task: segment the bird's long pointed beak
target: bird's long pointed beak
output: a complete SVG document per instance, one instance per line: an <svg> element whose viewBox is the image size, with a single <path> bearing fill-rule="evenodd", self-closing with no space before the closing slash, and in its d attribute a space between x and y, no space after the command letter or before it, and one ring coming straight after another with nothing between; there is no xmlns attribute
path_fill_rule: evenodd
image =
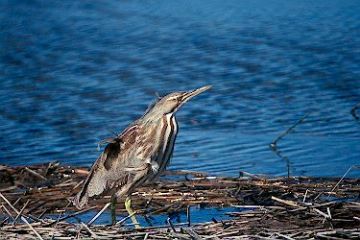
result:
<svg viewBox="0 0 360 240"><path fill-rule="evenodd" d="M183 96L182 101L183 103L188 101L190 99L200 94L205 91L206 91L212 87L211 85L208 85L191 91L186 92Z"/></svg>

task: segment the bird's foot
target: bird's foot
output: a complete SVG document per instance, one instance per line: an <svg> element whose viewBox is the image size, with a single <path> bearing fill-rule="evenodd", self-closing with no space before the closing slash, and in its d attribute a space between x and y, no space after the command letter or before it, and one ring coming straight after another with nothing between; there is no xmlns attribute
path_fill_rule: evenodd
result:
<svg viewBox="0 0 360 240"><path fill-rule="evenodd" d="M136 212L136 211L133 210L131 206L131 198L129 197L127 197L125 201L125 207L130 217L133 224L136 229L140 229L141 227L137 220L135 216Z"/></svg>

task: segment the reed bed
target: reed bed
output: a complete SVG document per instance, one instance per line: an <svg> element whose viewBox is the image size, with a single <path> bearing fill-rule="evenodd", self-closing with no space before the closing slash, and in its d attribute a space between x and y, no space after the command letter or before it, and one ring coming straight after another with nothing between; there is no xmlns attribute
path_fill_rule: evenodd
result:
<svg viewBox="0 0 360 240"><path fill-rule="evenodd" d="M88 174L88 168L61 166L57 163L23 167L14 167L0 166L0 239L360 239L360 179L311 178L307 177L273 178L241 172L237 178L207 176L205 173L186 171L170 171L155 184L140 188L132 196L134 209L141 215L148 216L164 213L170 214L181 211L187 212L187 220L183 223L173 223L169 217L167 225L137 229L127 225L123 219L114 226L76 221L77 216L88 211L100 211L110 200L110 195L91 201L87 209L77 210L72 206L71 200ZM192 224L190 207L195 205L214 207L231 206L238 210L226 213L232 218L224 221L214 218L211 222ZM121 201L117 208L118 213L126 213ZM57 214L57 218L49 217L49 214Z"/></svg>

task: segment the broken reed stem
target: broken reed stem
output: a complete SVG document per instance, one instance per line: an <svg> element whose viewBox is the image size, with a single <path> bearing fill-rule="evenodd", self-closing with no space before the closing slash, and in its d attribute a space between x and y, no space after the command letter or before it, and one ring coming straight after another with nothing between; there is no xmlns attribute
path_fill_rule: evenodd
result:
<svg viewBox="0 0 360 240"><path fill-rule="evenodd" d="M309 189L306 189L303 199L303 201L301 202L305 203L306 201L308 190Z"/></svg>
<svg viewBox="0 0 360 240"><path fill-rule="evenodd" d="M351 170L354 169L360 168L360 165L352 165L352 166L348 168L348 169L341 178L331 190L328 194L328 198L330 195L330 194L334 192L334 191L344 179ZM324 193L323 191L321 192L316 196L314 200L316 200Z"/></svg>
<svg viewBox="0 0 360 240"><path fill-rule="evenodd" d="M322 216L326 219L330 219L330 216L327 214L316 208L312 208L313 210Z"/></svg>
<svg viewBox="0 0 360 240"><path fill-rule="evenodd" d="M48 179L38 173L26 167L24 169L33 175L41 179L46 181Z"/></svg>
<svg viewBox="0 0 360 240"><path fill-rule="evenodd" d="M20 217L30 201L29 199L28 199L20 211L17 215L14 220L14 223L12 224L16 224L17 219Z"/></svg>
<svg viewBox="0 0 360 240"><path fill-rule="evenodd" d="M278 233L275 234L283 238L290 240L295 240L295 239L284 234Z"/></svg>
<svg viewBox="0 0 360 240"><path fill-rule="evenodd" d="M8 209L3 205L1 206L9 217L14 221L15 219L14 218Z"/></svg>
<svg viewBox="0 0 360 240"><path fill-rule="evenodd" d="M17 203L19 203L22 198L20 196L13 204L14 207L15 205L16 207Z"/></svg>
<svg viewBox="0 0 360 240"><path fill-rule="evenodd" d="M96 222L96 220L111 204L111 202L106 203L102 210L98 212L87 224L88 226L92 226L91 225L95 220Z"/></svg>
<svg viewBox="0 0 360 240"><path fill-rule="evenodd" d="M82 228L83 227L90 233L91 237L96 238L94 239L98 239L99 238L96 233L93 232L86 224L82 223L81 224Z"/></svg>
<svg viewBox="0 0 360 240"><path fill-rule="evenodd" d="M307 113L294 124L291 126L285 131L278 136L270 145L270 146L272 149L276 149L277 147L277 145L278 141L279 141L291 132L294 128L300 124L309 116L310 112Z"/></svg>
<svg viewBox="0 0 360 240"><path fill-rule="evenodd" d="M177 232L172 222L170 217L168 217L167 220L167 222L171 228L174 233L176 233Z"/></svg>
<svg viewBox="0 0 360 240"><path fill-rule="evenodd" d="M120 225L121 226L124 222L132 217L137 213L135 212L134 212L130 214L124 218L117 222L116 223L115 225Z"/></svg>
<svg viewBox="0 0 360 240"><path fill-rule="evenodd" d="M282 155L279 149L278 148L277 143L287 135L307 118L310 113L311 112L308 112L294 124L287 129L287 130L282 133L269 145L272 151L279 157L284 160L285 160L287 169L287 177L289 180L290 176L290 161L287 156Z"/></svg>
<svg viewBox="0 0 360 240"><path fill-rule="evenodd" d="M60 218L53 222L45 226L51 226L58 223L70 218L72 218L78 215L86 212L96 208L96 206L92 206L92 207L85 209L79 211L68 215Z"/></svg>
<svg viewBox="0 0 360 240"><path fill-rule="evenodd" d="M189 228L191 225L191 210L189 205L187 206L186 217L188 225Z"/></svg>
<svg viewBox="0 0 360 240"><path fill-rule="evenodd" d="M8 221L10 217L6 217L0 224L0 227L5 226L3 225L7 222L5 221Z"/></svg>
<svg viewBox="0 0 360 240"><path fill-rule="evenodd" d="M272 196L271 199L281 203L285 204L289 206L295 207L299 207L299 206L296 202L288 200L285 200L278 198L274 196Z"/></svg>
<svg viewBox="0 0 360 240"><path fill-rule="evenodd" d="M143 239L143 240L147 240L149 235L149 233L146 233Z"/></svg>
<svg viewBox="0 0 360 240"><path fill-rule="evenodd" d="M338 186L343 180L346 176L353 168L355 166L351 166L345 173L341 178L331 190L330 193L332 193Z"/></svg>
<svg viewBox="0 0 360 240"><path fill-rule="evenodd" d="M44 240L43 239L41 236L23 216L21 214L20 218L23 222L29 226L29 227L35 234L40 240ZM19 216L20 214L20 212L5 198L0 192L0 197L11 207L13 211L17 213Z"/></svg>

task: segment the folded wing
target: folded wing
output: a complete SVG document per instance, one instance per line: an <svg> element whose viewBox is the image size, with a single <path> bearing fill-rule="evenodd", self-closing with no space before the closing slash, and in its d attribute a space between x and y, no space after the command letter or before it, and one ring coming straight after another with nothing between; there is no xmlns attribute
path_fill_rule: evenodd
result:
<svg viewBox="0 0 360 240"><path fill-rule="evenodd" d="M114 139L107 145L102 153L92 167L90 172L81 190L75 197L73 202L76 207L80 209L84 207L87 203L89 198L101 195L114 188L118 191L117 194L118 197L126 193L130 192L131 189L143 181L144 177L151 171L151 165L146 160L142 154L135 154L140 151L134 151L141 148L137 143L138 135L137 127L130 127L120 136Z"/></svg>

